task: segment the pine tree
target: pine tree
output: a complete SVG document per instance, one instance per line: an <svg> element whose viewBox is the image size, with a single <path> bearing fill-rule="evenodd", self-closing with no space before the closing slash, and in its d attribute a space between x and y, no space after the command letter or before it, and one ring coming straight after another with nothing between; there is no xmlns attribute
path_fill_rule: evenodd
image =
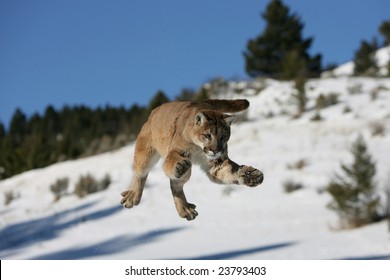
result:
<svg viewBox="0 0 390 280"><path fill-rule="evenodd" d="M181 92L175 99L179 101L189 101L194 100L196 93L194 90L187 88L183 88Z"/></svg>
<svg viewBox="0 0 390 280"><path fill-rule="evenodd" d="M339 217L343 228L357 227L377 221L379 217L378 212L379 202L379 198L376 192L376 184L374 180L376 170L376 166L372 159L362 136L359 136L353 144L351 148L351 152L354 158L352 165L341 164L341 168L345 176L336 175L336 179L331 181L328 185L326 189L332 197L333 200L328 204L328 208L336 212Z"/></svg>
<svg viewBox="0 0 390 280"><path fill-rule="evenodd" d="M0 142L1 144L1 140L5 137L6 133L5 127L4 126L2 122L0 120Z"/></svg>
<svg viewBox="0 0 390 280"><path fill-rule="evenodd" d="M17 146L21 145L27 132L27 118L23 111L20 108L16 109L13 115L10 124L9 131L10 137L11 135L12 143L16 146Z"/></svg>
<svg viewBox="0 0 390 280"><path fill-rule="evenodd" d="M304 25L301 21L299 16L291 13L288 7L280 0L272 0L268 5L265 12L261 15L266 22L266 26L262 33L257 37L248 41L247 45L247 49L244 53L244 57L246 62L246 71L251 77L261 76L265 76L288 79L295 78L294 70L286 71L285 59L291 54L298 57L297 61L302 59L311 74L318 74L321 67L321 56L319 55L312 57L307 53L312 43L313 38L302 39L302 32Z"/></svg>
<svg viewBox="0 0 390 280"><path fill-rule="evenodd" d="M155 95L151 101L150 102L148 108L151 111L161 105L169 101L168 97L167 97L163 91L159 90Z"/></svg>
<svg viewBox="0 0 390 280"><path fill-rule="evenodd" d="M354 63L355 65L354 70L354 74L357 75L370 75L370 76L374 75L378 72L378 68L375 56L375 52L378 48L376 40L373 40L371 43L364 40L361 43L360 48L355 52Z"/></svg>
<svg viewBox="0 0 390 280"><path fill-rule="evenodd" d="M387 76L390 77L390 59L387 65Z"/></svg>
<svg viewBox="0 0 390 280"><path fill-rule="evenodd" d="M384 21L381 25L379 29L380 32L384 39L384 45L390 45L390 21Z"/></svg>

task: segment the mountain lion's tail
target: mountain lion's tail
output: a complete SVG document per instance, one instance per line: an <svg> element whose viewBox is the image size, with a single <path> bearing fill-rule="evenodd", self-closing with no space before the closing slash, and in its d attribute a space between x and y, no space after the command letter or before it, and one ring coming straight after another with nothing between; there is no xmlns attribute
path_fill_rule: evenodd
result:
<svg viewBox="0 0 390 280"><path fill-rule="evenodd" d="M214 110L224 113L234 113L242 111L248 108L250 104L248 100L244 99L227 100L223 99L211 99L202 101L203 102L210 106Z"/></svg>

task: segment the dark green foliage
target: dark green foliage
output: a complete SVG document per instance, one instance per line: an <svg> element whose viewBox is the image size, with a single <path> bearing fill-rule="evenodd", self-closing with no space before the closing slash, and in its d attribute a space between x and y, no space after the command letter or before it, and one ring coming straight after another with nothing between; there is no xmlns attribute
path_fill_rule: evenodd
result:
<svg viewBox="0 0 390 280"><path fill-rule="evenodd" d="M384 39L384 43L385 45L389 45L390 43L390 21L384 21L379 28L379 32L380 32Z"/></svg>
<svg viewBox="0 0 390 280"><path fill-rule="evenodd" d="M387 65L387 76L390 77L390 59Z"/></svg>
<svg viewBox="0 0 390 280"><path fill-rule="evenodd" d="M20 109L16 110L11 120L8 131L0 123L0 179L7 178L16 174L30 169L43 167L59 161L76 158L110 150L117 148L135 139L149 112L146 108L135 105L128 109L121 107L116 108L108 106L92 109L85 106L67 107L58 110L51 106L47 107L43 115L33 114L29 119Z"/></svg>
<svg viewBox="0 0 390 280"><path fill-rule="evenodd" d="M210 96L208 89L204 87L201 87L198 92L194 97L194 100L202 100L209 99L209 94Z"/></svg>
<svg viewBox="0 0 390 280"><path fill-rule="evenodd" d="M176 100L181 101L190 101L194 100L196 93L197 92L191 89L185 88L181 91L181 93L176 98Z"/></svg>
<svg viewBox="0 0 390 280"><path fill-rule="evenodd" d="M375 55L375 51L379 48L375 39L371 43L364 40L361 43L360 48L355 52L354 63L355 65L354 70L354 74L357 75L365 75L372 76L377 74L378 70L377 61L376 63Z"/></svg>
<svg viewBox="0 0 390 280"><path fill-rule="evenodd" d="M168 101L168 97L162 91L158 91L147 107L135 105L129 108L105 106L94 109L84 106L77 106L73 107L65 106L59 110L49 105L42 115L37 113L28 118L21 109L16 110L10 122L8 131L0 121L0 179L4 179L30 169L45 167L56 162L88 156L118 148L136 139L137 134L153 109ZM207 94L197 93L184 89L181 94L179 100L192 100L202 98L207 98Z"/></svg>
<svg viewBox="0 0 390 280"><path fill-rule="evenodd" d="M161 105L167 102L169 102L169 100L168 98L163 91L158 91L152 99L149 104L148 109L151 111Z"/></svg>
<svg viewBox="0 0 390 280"><path fill-rule="evenodd" d="M384 213L384 217L387 217L388 223L388 228L390 232L390 184L390 180L388 180L387 185L385 187L385 202Z"/></svg>
<svg viewBox="0 0 390 280"><path fill-rule="evenodd" d="M334 105L338 103L338 94L334 93L330 93L326 95L322 94L319 95L316 100L316 109L318 110Z"/></svg>
<svg viewBox="0 0 390 280"><path fill-rule="evenodd" d="M56 201L60 200L60 198L66 194L68 187L69 183L69 179L67 178L60 178L62 179L57 179L55 183L53 183L50 187L51 192L53 193L55 197L54 201Z"/></svg>
<svg viewBox="0 0 390 280"><path fill-rule="evenodd" d="M281 71L280 78L283 79L287 80L296 79L299 77L304 77L308 76L308 67L307 62L302 55L301 55L295 50L286 53L285 59L282 62L282 67Z"/></svg>
<svg viewBox="0 0 390 280"><path fill-rule="evenodd" d="M312 38L305 39L301 36L304 25L298 15L291 13L288 7L280 0L271 0L262 16L266 23L266 27L258 37L249 40L247 44L247 49L244 53L246 65L246 71L251 77L264 76L276 78L290 79L295 78L297 73L303 69L308 70L311 75L318 75L321 68L321 56L316 54L313 58L309 55L308 50L312 43Z"/></svg>
<svg viewBox="0 0 390 280"><path fill-rule="evenodd" d="M0 141L5 137L6 133L5 128L2 122L0 122Z"/></svg>
<svg viewBox="0 0 390 280"><path fill-rule="evenodd" d="M6 206L10 204L13 200L17 198L17 195L12 191L7 191L5 192L4 193L4 205Z"/></svg>
<svg viewBox="0 0 390 280"><path fill-rule="evenodd" d="M379 217L378 211L379 207L379 198L376 189L376 184L374 180L376 171L376 167L367 149L367 147L362 137L360 135L357 140L353 144L351 149L354 159L353 163L349 166L341 163L341 168L343 172L343 176L337 175L335 179L330 182L326 188L327 192L332 196L332 200L328 205L329 208L337 213L340 219L342 228L346 228L357 227L377 221Z"/></svg>
<svg viewBox="0 0 390 280"><path fill-rule="evenodd" d="M106 174L103 179L102 179L100 183L101 187L102 190L107 189L109 185L110 185L112 181L111 182L111 178L109 174Z"/></svg>
<svg viewBox="0 0 390 280"><path fill-rule="evenodd" d="M288 193L292 193L293 192L304 188L302 184L298 182L295 182L291 180L288 180L284 182L283 185L284 192Z"/></svg>
<svg viewBox="0 0 390 280"><path fill-rule="evenodd" d="M310 120L313 121L322 121L323 119L321 115L319 110L317 110L315 114L312 116Z"/></svg>
<svg viewBox="0 0 390 280"><path fill-rule="evenodd" d="M80 176L79 180L76 184L74 193L79 197L82 198L90 194L94 193L107 189L111 182L110 176L109 175L105 175L105 177L100 181L96 180L92 175L88 174L84 176Z"/></svg>

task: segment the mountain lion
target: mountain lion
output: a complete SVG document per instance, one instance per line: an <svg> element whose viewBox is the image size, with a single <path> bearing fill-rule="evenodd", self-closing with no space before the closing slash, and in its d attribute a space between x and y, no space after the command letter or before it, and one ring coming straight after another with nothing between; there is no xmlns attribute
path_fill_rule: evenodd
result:
<svg viewBox="0 0 390 280"><path fill-rule="evenodd" d="M152 111L147 121L143 126L137 138L134 155L134 175L129 190L122 192L121 204L128 209L139 204L147 177L152 166L156 164L160 157L164 158L163 168L170 181L170 186L177 211L180 217L192 220L198 215L195 205L188 202L183 191L183 186L190 179L192 163L199 164L201 168L213 182L224 184L240 184L254 187L262 183L264 174L251 166L239 165L229 159L227 143L230 137L230 126L236 117L223 113L233 113L243 111L249 107L249 102L243 99L238 100L177 101L163 104Z"/></svg>

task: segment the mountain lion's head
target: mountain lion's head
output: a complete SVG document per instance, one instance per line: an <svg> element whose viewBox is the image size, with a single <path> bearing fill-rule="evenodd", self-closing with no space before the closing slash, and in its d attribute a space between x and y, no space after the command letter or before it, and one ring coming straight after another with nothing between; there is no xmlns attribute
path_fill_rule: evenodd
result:
<svg viewBox="0 0 390 280"><path fill-rule="evenodd" d="M192 136L193 138L193 142L203 150L208 159L213 160L217 159L223 155L227 153L227 143L230 137L230 126L235 119L235 116L228 115L213 111L203 111L196 114L194 121L194 128Z"/></svg>

